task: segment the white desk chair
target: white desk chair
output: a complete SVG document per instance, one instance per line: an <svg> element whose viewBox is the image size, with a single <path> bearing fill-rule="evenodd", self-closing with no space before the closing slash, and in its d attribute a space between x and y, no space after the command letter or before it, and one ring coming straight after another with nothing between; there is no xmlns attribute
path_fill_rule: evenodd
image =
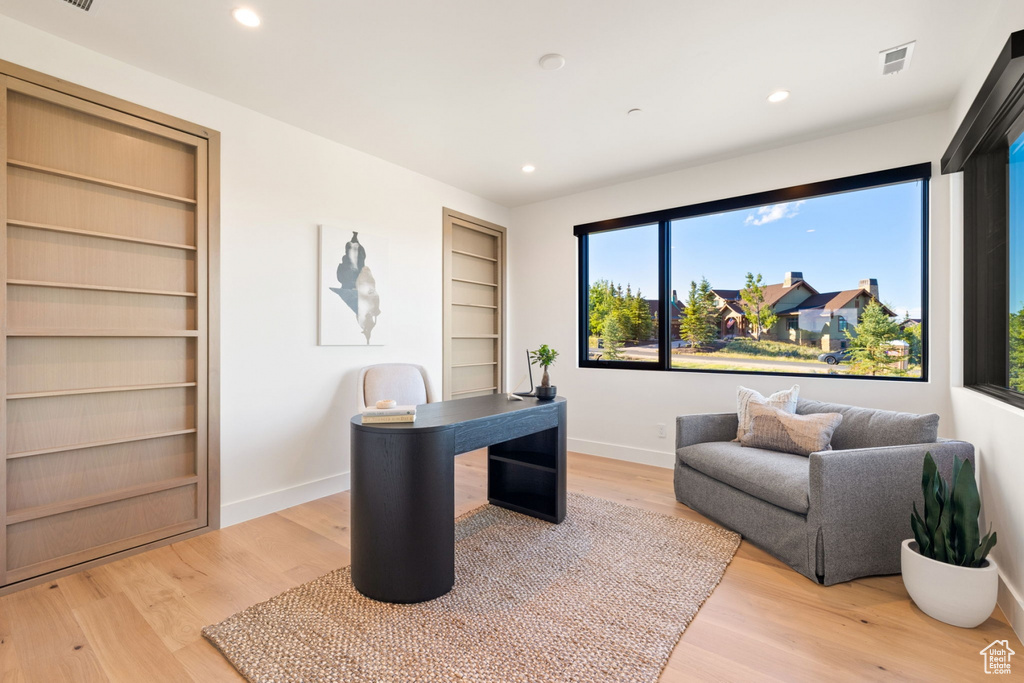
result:
<svg viewBox="0 0 1024 683"><path fill-rule="evenodd" d="M378 400L393 399L400 405L420 405L434 401L429 379L426 370L420 365L400 363L384 363L361 368L358 381L358 407L360 411L368 407L373 407Z"/></svg>

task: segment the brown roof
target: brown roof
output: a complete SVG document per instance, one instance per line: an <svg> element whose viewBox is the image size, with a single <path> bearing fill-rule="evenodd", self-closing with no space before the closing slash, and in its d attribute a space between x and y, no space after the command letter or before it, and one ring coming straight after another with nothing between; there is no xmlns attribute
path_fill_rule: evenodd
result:
<svg viewBox="0 0 1024 683"><path fill-rule="evenodd" d="M682 301L678 300L675 302L670 302L671 319L676 320L680 318L684 307ZM657 299L646 299L652 316L657 316L660 310L660 301Z"/></svg>
<svg viewBox="0 0 1024 683"><path fill-rule="evenodd" d="M743 311L742 307L738 302L734 301L726 301L722 308L730 310L740 315L743 315Z"/></svg>
<svg viewBox="0 0 1024 683"><path fill-rule="evenodd" d="M792 286L787 287L782 283L763 285L762 290L766 306L772 306L787 294L796 288L802 286L814 294L818 292L804 280L798 280ZM739 301L741 297L741 290L730 290L713 288L711 291L726 301Z"/></svg>
<svg viewBox="0 0 1024 683"><path fill-rule="evenodd" d="M740 290L732 290L712 288L712 293L726 301L734 301L739 299L740 293L739 295Z"/></svg>
<svg viewBox="0 0 1024 683"><path fill-rule="evenodd" d="M794 315L803 311L820 309L829 312L833 312L844 308L859 295L864 294L874 299L865 289L854 289L837 292L820 293L813 295L796 306L780 311L776 311L777 315ZM896 315L882 304L884 310L891 316Z"/></svg>
<svg viewBox="0 0 1024 683"><path fill-rule="evenodd" d="M787 294L797 288L802 286L808 290L814 295L818 294L816 290L806 282L802 280L798 280L788 288L782 283L765 285L762 289L766 306L772 306Z"/></svg>

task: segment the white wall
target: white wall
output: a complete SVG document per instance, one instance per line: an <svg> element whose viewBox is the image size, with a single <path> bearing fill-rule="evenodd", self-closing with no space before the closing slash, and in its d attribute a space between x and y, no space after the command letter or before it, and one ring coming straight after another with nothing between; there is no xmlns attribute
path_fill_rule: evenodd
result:
<svg viewBox="0 0 1024 683"><path fill-rule="evenodd" d="M355 411L355 375L361 366L377 362L406 361L423 364L439 382L441 374L441 218L443 205L506 226L510 220L507 209L441 183L238 106L92 52L0 15L0 58L219 130L222 134L222 444L221 448L223 519L225 525L348 488L349 418ZM317 347L317 227L318 223L382 232L390 238L392 290L402 296L382 303L383 315L393 316L390 342L384 347Z"/></svg>
<svg viewBox="0 0 1024 683"><path fill-rule="evenodd" d="M951 396L956 436L975 444L979 461L978 476L983 505L982 522L987 527L990 523L998 534L998 542L991 554L999 565L1001 577L999 603L1018 634L1024 635L1024 498L1019 487L1024 480L1024 459L1020 435L1024 433L1024 411L963 387L962 336L963 210L962 177L958 174L952 178L950 198L951 230L951 260L949 269L954 297L952 309L954 351L952 355ZM963 119L1011 32L1024 28L1024 3L1005 3L988 28L987 37L976 55L970 77L964 84L950 111L947 141L951 138Z"/></svg>
<svg viewBox="0 0 1024 683"><path fill-rule="evenodd" d="M766 393L798 382L805 397L883 408L940 413L942 434L953 433L949 396L948 178L935 176L932 185L930 270L932 274L930 327L931 363L929 383L900 383L865 380L774 377L704 373L675 373L576 368L577 328L576 238L571 234L573 225L929 161L938 161L946 143L947 117L942 112L513 209L509 239L510 273L517 284L510 302L511 350L547 343L563 353L552 371L552 380L569 400L569 439L573 450L671 467L672 463L674 419L679 414L735 410L735 390L740 383ZM779 264L780 273L766 274L771 282L780 280L788 264ZM666 424L667 438L658 438L655 424Z"/></svg>

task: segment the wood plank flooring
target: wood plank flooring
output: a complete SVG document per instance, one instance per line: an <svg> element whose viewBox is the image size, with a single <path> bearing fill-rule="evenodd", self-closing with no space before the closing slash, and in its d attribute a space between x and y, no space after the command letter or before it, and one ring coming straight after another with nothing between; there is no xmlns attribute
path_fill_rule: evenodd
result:
<svg viewBox="0 0 1024 683"><path fill-rule="evenodd" d="M156 682L167 681L242 681L241 677L200 634L202 627L349 562L348 493L342 493L59 579L0 598L0 683L79 681ZM721 582L682 637L661 678L663 683L689 681L986 680L979 651L995 639L1010 639L1011 649L1024 654L1024 648L998 610L979 629L958 629L929 619L910 603L899 576L870 578L826 588L812 583L745 541ZM674 516L707 521L673 499L672 471L578 454L569 454L569 489ZM456 510L459 515L485 502L485 457L478 451L457 458ZM1024 675L1024 656L1013 666Z"/></svg>

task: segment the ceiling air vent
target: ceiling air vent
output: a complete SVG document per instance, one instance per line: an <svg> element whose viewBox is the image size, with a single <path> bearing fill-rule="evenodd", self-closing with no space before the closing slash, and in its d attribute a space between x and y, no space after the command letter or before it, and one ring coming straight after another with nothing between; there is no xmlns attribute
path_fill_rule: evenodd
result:
<svg viewBox="0 0 1024 683"><path fill-rule="evenodd" d="M884 50L879 53L879 58L882 75L889 75L896 74L909 67L916 42L915 41L890 49Z"/></svg>
<svg viewBox="0 0 1024 683"><path fill-rule="evenodd" d="M88 11L91 7L93 0L63 0L67 3L84 10Z"/></svg>

